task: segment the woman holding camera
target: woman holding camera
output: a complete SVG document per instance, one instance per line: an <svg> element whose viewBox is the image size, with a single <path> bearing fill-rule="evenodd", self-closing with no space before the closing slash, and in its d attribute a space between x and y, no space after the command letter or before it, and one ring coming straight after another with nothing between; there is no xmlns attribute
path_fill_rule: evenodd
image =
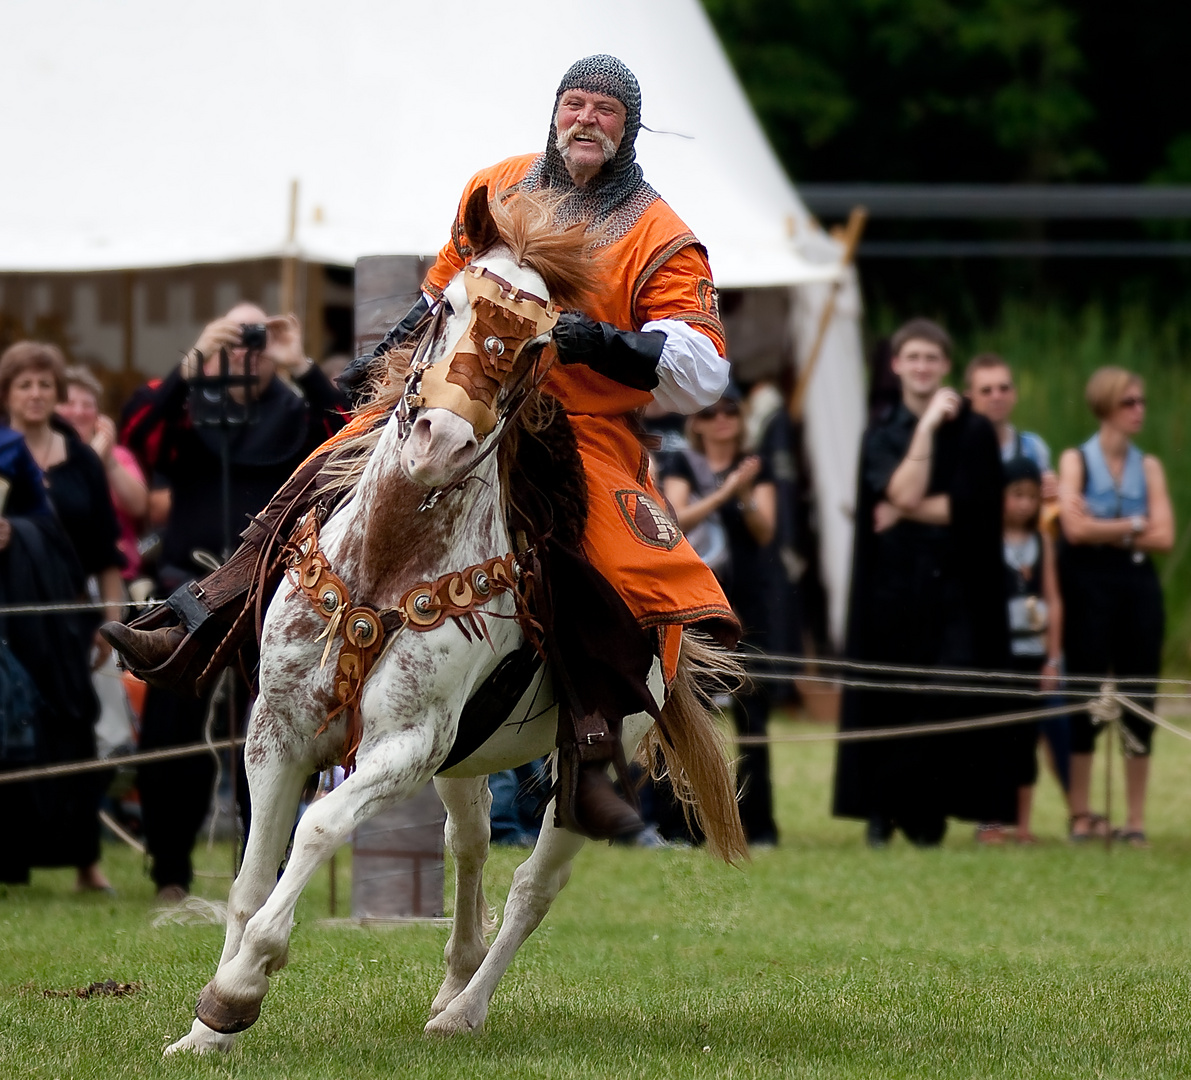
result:
<svg viewBox="0 0 1191 1080"><path fill-rule="evenodd" d="M1067 671L1073 675L1156 678L1160 669L1164 630L1164 611L1161 587L1148 554L1170 550L1174 537L1174 521L1162 462L1137 448L1132 441L1144 425L1146 401L1141 377L1117 366L1098 369L1087 383L1086 400L1100 422L1099 430L1078 448L1065 450L1060 460L1060 518L1063 539L1059 567L1065 609L1064 638ZM1070 836L1075 842L1104 833L1108 824L1088 806L1096 729L1087 714L1073 716L1071 733ZM1146 846L1144 817L1152 735L1152 726L1126 712L1123 717L1128 749L1125 768L1128 823L1118 836L1134 846ZM1153 709L1153 687L1144 694L1132 694Z"/></svg>

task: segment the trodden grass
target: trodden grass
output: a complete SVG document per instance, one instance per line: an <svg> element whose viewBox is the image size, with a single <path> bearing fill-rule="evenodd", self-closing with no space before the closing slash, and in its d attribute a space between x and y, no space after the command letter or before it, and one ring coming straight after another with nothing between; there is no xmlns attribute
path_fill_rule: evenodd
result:
<svg viewBox="0 0 1191 1080"><path fill-rule="evenodd" d="M0 895L0 1077L461 1077L1173 1077L1191 1074L1191 1011L1187 997L1191 950L1186 917L1191 847L1191 745L1159 733L1155 762L1150 851L1071 847L1062 840L1063 814L1049 778L1040 785L1037 831L1047 839L1039 848L975 849L969 827L954 827L943 850L921 852L899 842L878 853L863 848L858 824L832 821L826 813L832 751L822 744L775 747L782 844L739 871L716 865L700 852L588 848L543 928L528 942L499 989L483 1036L446 1042L425 1040L420 1032L439 980L446 929L428 926L365 930L319 925L327 913L327 874L317 876L299 908L289 967L274 979L261 1019L229 1057L160 1059L162 1045L187 1030L196 993L214 971L223 931L211 926L151 928L152 890L135 855L109 847L104 862L121 891L118 899L72 896L69 872L36 872L33 884ZM131 998L47 998L41 993L107 979L144 984ZM489 865L489 899L501 902L518 853L497 850ZM228 850L201 854L204 870L226 870ZM197 887L211 897L226 893L226 879L202 878ZM348 887L347 860L341 857L341 897ZM810 729L783 723L777 731Z"/></svg>

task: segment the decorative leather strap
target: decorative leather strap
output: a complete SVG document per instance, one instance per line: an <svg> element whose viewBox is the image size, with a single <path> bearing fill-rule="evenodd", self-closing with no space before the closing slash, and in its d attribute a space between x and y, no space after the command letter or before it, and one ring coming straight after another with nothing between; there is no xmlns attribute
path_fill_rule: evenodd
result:
<svg viewBox="0 0 1191 1080"><path fill-rule="evenodd" d="M517 620L530 640L536 642L539 627L530 614L523 590L532 575L521 567L522 556L508 554L408 589L396 608L380 610L367 603L353 602L347 585L335 574L319 543L321 517L316 507L303 516L285 547L287 576L327 625L317 640L326 640L320 667L325 666L337 639L340 644L332 681L337 704L315 734L320 736L340 713L347 710L348 723L343 762L347 774L355 769L355 756L362 737L361 699L365 682L388 641L408 628L423 633L437 628L452 617L469 642L474 634L492 644L482 615L479 609L504 592L514 595Z"/></svg>

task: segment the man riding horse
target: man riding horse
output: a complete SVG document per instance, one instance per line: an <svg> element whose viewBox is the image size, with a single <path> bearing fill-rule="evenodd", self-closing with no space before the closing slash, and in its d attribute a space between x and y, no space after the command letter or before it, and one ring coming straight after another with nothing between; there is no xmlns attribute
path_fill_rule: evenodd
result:
<svg viewBox="0 0 1191 1080"><path fill-rule="evenodd" d="M550 191L566 197L557 210L561 225L583 222L598 232L602 258L593 261L594 286L587 312L564 312L552 335L559 363L550 370L542 388L559 399L574 430L587 481L588 517L580 554L613 588L659 657L667 686L676 674L682 627L699 623L723 642L734 640L736 621L716 581L675 526L648 474L648 460L636 433L634 416L653 399L675 412L692 413L718 400L728 382L724 338L706 252L692 233L644 178L634 154L641 113L640 87L631 71L615 57L600 54L575 62L558 86L545 152L509 158L473 176L464 193L451 235L423 283L423 296L369 357L360 357L340 379L347 390L361 391L389 349L421 328L451 280L475 254L464 229L463 213L473 192ZM191 583L130 626L110 622L103 630L129 667L152 684L193 692L236 656L253 632L249 601L260 551L272 536L287 536L312 501L325 453L300 468L243 535L244 542L226 565L201 582ZM579 693L559 713L560 824L595 840L630 834L643 827L639 814L616 795L606 770L619 751L620 718L586 702L573 648L562 658ZM272 592L281 574L272 565L259 587Z"/></svg>

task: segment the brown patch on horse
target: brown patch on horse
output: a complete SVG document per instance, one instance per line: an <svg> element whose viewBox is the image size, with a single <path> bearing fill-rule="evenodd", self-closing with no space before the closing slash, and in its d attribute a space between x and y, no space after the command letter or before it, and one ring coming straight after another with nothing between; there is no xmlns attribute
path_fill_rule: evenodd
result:
<svg viewBox="0 0 1191 1080"><path fill-rule="evenodd" d="M437 576L444 547L453 538L460 504L457 500L445 500L436 507L432 517L418 511L426 490L413 483L398 469L381 479L376 491L371 493L363 530L344 538L343 553L357 567L352 577L353 595L379 606L387 606L395 602L408 585Z"/></svg>

